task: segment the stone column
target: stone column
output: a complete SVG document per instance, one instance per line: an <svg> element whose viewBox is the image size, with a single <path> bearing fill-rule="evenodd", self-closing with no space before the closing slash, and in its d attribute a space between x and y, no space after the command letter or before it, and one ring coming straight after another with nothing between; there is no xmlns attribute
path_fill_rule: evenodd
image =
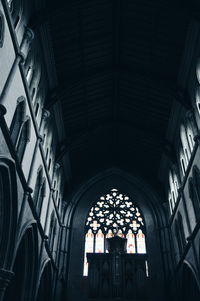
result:
<svg viewBox="0 0 200 301"><path fill-rule="evenodd" d="M10 282L14 276L14 273L11 271L1 268L0 271L0 301L3 301L5 292Z"/></svg>

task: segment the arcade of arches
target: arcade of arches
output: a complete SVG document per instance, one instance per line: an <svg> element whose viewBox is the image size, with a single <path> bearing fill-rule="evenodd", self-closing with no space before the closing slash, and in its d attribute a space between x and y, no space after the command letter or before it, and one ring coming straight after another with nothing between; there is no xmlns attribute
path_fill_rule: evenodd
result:
<svg viewBox="0 0 200 301"><path fill-rule="evenodd" d="M0 0L0 301L64 301L111 300L132 301L200 300L200 5L198 0L185 1L150 0L64 0L52 1Z"/></svg>

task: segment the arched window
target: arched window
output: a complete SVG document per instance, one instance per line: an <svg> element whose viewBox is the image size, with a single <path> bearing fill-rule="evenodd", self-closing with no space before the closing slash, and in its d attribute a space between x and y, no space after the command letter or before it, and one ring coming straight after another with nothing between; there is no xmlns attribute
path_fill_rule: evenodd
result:
<svg viewBox="0 0 200 301"><path fill-rule="evenodd" d="M50 229L49 232L50 230L49 234L50 238L49 245L50 250L53 251L54 247L55 237L57 233L57 220L55 216L55 212L53 211L51 215Z"/></svg>
<svg viewBox="0 0 200 301"><path fill-rule="evenodd" d="M181 149L180 156L180 163L182 171L182 175L185 176L187 166L186 159Z"/></svg>
<svg viewBox="0 0 200 301"><path fill-rule="evenodd" d="M48 158L49 148L47 148L46 150L46 154L45 157L47 161Z"/></svg>
<svg viewBox="0 0 200 301"><path fill-rule="evenodd" d="M27 57L25 61L24 68L26 79L29 86L33 75L34 70L33 66L34 66L33 56L33 52L30 50L28 53Z"/></svg>
<svg viewBox="0 0 200 301"><path fill-rule="evenodd" d="M180 137L182 145L183 153L185 157L186 166L186 168L189 162L191 153L190 150L187 138L187 135L186 130L184 125L181 125L180 130Z"/></svg>
<svg viewBox="0 0 200 301"><path fill-rule="evenodd" d="M12 121L10 128L10 131L11 139L15 147L18 141L22 126L25 121L26 111L25 99L22 97L20 97L17 101L18 104L17 105Z"/></svg>
<svg viewBox="0 0 200 301"><path fill-rule="evenodd" d="M174 171L170 171L169 174L169 193L168 198L170 210L171 214L172 213L174 208L177 201L178 195L179 184L178 183L178 178L175 172Z"/></svg>
<svg viewBox="0 0 200 301"><path fill-rule="evenodd" d="M35 109L35 115L37 118L37 116L39 109L39 103L37 102Z"/></svg>
<svg viewBox="0 0 200 301"><path fill-rule="evenodd" d="M37 173L37 177L34 191L33 200L36 209L38 213L38 215L40 214L43 200L44 199L46 190L45 179L43 176L43 170L41 166L40 166Z"/></svg>
<svg viewBox="0 0 200 301"><path fill-rule="evenodd" d="M86 221L85 232L85 241L84 264L84 274L86 277L88 266L86 256L87 253L93 253L91 252L101 253L108 252L106 248L106 243L105 239L116 235L127 238L127 253L146 253L145 230L144 220L141 213L139 209L133 201L127 196L121 193L116 189L112 189L109 193L101 197L90 210Z"/></svg>
<svg viewBox="0 0 200 301"><path fill-rule="evenodd" d="M13 3L13 0L7 0L8 6L10 10Z"/></svg>
<svg viewBox="0 0 200 301"><path fill-rule="evenodd" d="M8 4L12 17L14 28L16 28L20 21L20 19L22 15L23 9L22 4L23 6L23 1L21 0L7 0Z"/></svg>
<svg viewBox="0 0 200 301"><path fill-rule="evenodd" d="M33 70L32 66L28 66L27 72L26 75L27 82L30 83L31 77L32 79Z"/></svg>
<svg viewBox="0 0 200 301"><path fill-rule="evenodd" d="M189 182L189 196L192 202L193 207L195 214L196 221L197 223L200 219L200 206L198 198L197 190L193 183L193 181L190 177Z"/></svg>
<svg viewBox="0 0 200 301"><path fill-rule="evenodd" d="M187 128L187 133L188 141L190 149L190 152L192 152L195 144L194 141L194 135L190 127Z"/></svg>
<svg viewBox="0 0 200 301"><path fill-rule="evenodd" d="M31 96L32 100L33 100L36 92L36 88L34 87L32 91Z"/></svg>
<svg viewBox="0 0 200 301"><path fill-rule="evenodd" d="M27 119L24 123L22 127L18 142L16 147L18 155L19 160L21 163L25 152L25 151L27 143L30 141L30 119L28 116Z"/></svg>
<svg viewBox="0 0 200 301"><path fill-rule="evenodd" d="M200 114L200 87L198 86L196 93L196 105L198 113Z"/></svg>
<svg viewBox="0 0 200 301"><path fill-rule="evenodd" d="M4 17L2 13L1 12L0 10L0 49L3 45L4 37Z"/></svg>
<svg viewBox="0 0 200 301"><path fill-rule="evenodd" d="M51 165L51 158L49 158L48 169L48 171L50 171Z"/></svg>
<svg viewBox="0 0 200 301"><path fill-rule="evenodd" d="M54 210L51 214L50 224L49 233L49 238L50 236L49 243L49 247L51 251L53 249L54 235L55 219L55 214Z"/></svg>
<svg viewBox="0 0 200 301"><path fill-rule="evenodd" d="M174 209L173 205L174 205L172 201L171 191L170 193L169 191L168 199L170 211L171 215L173 213L173 209Z"/></svg>
<svg viewBox="0 0 200 301"><path fill-rule="evenodd" d="M40 216L43 202L44 199L46 194L46 182L44 178L43 177L41 188L39 192L37 203L37 207L36 208L38 215L39 216Z"/></svg>

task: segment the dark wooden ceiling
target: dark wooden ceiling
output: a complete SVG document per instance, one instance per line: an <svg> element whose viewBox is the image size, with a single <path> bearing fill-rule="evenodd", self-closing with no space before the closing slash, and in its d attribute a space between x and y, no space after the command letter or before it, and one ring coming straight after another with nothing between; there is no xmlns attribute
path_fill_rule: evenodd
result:
<svg viewBox="0 0 200 301"><path fill-rule="evenodd" d="M186 6L183 1L155 0L88 0L58 1L48 1L49 11L49 23L58 78L58 99L61 100L67 140L65 145L69 151L73 179L78 182L104 168L115 166L119 166L135 173L137 172L145 178L157 180L157 175L161 157L165 144L165 138L172 102L177 91L177 78L188 26L192 11L190 5Z"/></svg>

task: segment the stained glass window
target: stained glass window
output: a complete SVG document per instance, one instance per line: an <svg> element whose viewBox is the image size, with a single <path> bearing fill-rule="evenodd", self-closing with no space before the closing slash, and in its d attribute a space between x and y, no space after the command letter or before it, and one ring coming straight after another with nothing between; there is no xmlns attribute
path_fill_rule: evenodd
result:
<svg viewBox="0 0 200 301"><path fill-rule="evenodd" d="M87 276L88 270L88 265L86 257L86 253L103 253L108 252L106 249L105 239L112 237L116 235L127 238L127 253L146 253L145 230L144 220L141 213L139 209L134 202L128 196L121 193L116 189L112 189L109 193L100 197L95 204L90 210L86 221L84 263L84 276Z"/></svg>

